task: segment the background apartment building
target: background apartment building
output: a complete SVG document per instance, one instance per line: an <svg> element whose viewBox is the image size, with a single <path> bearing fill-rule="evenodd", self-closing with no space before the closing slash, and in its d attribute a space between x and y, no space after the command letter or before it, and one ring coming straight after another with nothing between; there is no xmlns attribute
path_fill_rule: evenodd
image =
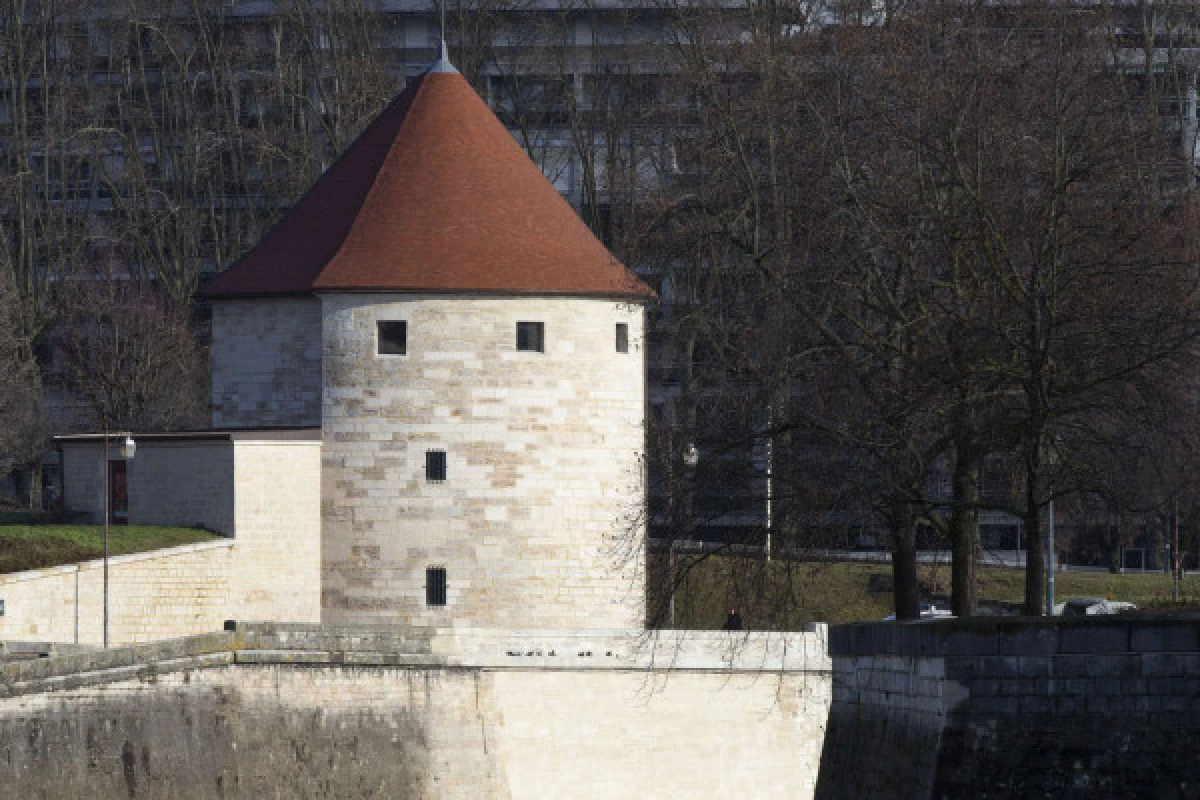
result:
<svg viewBox="0 0 1200 800"><path fill-rule="evenodd" d="M915 13L904 3L801 2L752 5L605 0L590 2L484 1L447 5L445 33L453 61L592 229L660 292L646 340L651 408L650 484L652 537L762 548L772 531L798 548L869 545L886 541L886 527L860 491L845 491L845 475L860 472L859 453L830 447L825 431L803 431L782 408L816 407L832 402L802 380L781 388L764 369L742 368L737 353L757 349L737 328L786 339L788 321L774 319L772 295L757 289L752 268L728 266L746 254L710 246L722 214L737 218L728 196L753 188L714 180L714 159L741 136L754 177L767 160L762 144L777 126L798 162L815 135L771 117L771 84L805 121L804 86L824 83L830 33L840 27L878 28L889 14ZM132 2L128 0L20 2L0 18L4 44L0 61L0 214L8 230L2 257L13 278L20 327L44 367L49 428L92 427L109 402L102 388L90 399L71 387L55 326L87 326L60 309L62 286L89 286L100 278L149 279L166 305L189 311L203 331L205 310L193 302L198 288L245 252L405 83L434 60L442 36L436 4L414 0L333 0L329 2ZM1196 148L1195 12L1190 5L1081 3L1110 34L1111 63L1144 77L1145 92L1194 164ZM986 477L985 546L1000 546L1020 536L1020 519L1002 508L1013 494L991 470ZM927 495L931 509L951 503L949 483L931 467ZM1012 4L996 3L988 23L997 35L1010 30ZM171 424L184 424L198 410L179 407ZM750 112L736 105L740 94L752 98Z"/></svg>

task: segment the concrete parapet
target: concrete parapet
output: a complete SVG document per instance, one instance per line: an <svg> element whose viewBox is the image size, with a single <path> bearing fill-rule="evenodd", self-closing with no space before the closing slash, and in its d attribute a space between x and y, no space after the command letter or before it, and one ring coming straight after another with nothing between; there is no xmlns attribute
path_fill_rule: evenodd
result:
<svg viewBox="0 0 1200 800"><path fill-rule="evenodd" d="M271 623L244 623L229 621L224 631L105 650L78 648L68 654L47 653L51 657L0 664L0 696L11 696L57 688L126 679L130 675L228 664L361 665L534 670L631 670L651 672L716 671L758 674L801 672L819 676L828 675L832 666L825 651L826 625L813 625L809 631L792 633L679 631L589 631L458 629L330 626ZM936 682L921 682L930 697L937 693ZM902 675L899 664L893 675Z"/></svg>
<svg viewBox="0 0 1200 800"><path fill-rule="evenodd" d="M237 632L247 648L341 653L362 652L392 655L441 657L446 665L493 668L592 668L654 670L686 669L756 671L802 670L828 672L831 666L826 652L827 626L816 622L805 631L788 633L750 632L607 630L566 631L551 629L517 629L310 625L230 621L226 628Z"/></svg>

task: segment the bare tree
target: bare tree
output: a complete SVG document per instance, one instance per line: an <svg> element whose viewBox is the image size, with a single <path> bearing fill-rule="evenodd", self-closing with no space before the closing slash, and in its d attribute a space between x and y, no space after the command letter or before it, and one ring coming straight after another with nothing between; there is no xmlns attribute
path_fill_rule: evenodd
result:
<svg viewBox="0 0 1200 800"><path fill-rule="evenodd" d="M175 308L153 282L104 273L78 285L65 302L64 318L55 338L67 388L83 399L93 425L142 430L167 430L202 423L207 384L203 377L204 363L186 311Z"/></svg>
<svg viewBox="0 0 1200 800"><path fill-rule="evenodd" d="M43 415L41 374L30 341L23 333L20 323L20 300L13 291L11 278L6 270L0 269L0 472L6 472L14 467L37 464L44 448L46 435ZM28 501L31 508L40 508L40 484L32 479L29 483L30 494Z"/></svg>
<svg viewBox="0 0 1200 800"><path fill-rule="evenodd" d="M884 70L865 74L863 94L878 98L869 106L886 134L874 148L869 137L850 138L842 159L856 208L867 210L868 247L863 256L898 265L912 258L925 315L906 338L921 344L924 366L941 384L954 478L949 527L955 558L955 611L969 614L973 605L980 467L989 450L1011 448L1021 453L1027 553L1026 613L1041 613L1044 572L1043 508L1056 491L1046 455L1078 416L1114 384L1141 380L1153 365L1176 355L1195 335L1191 245L1178 209L1179 152L1163 134L1160 117L1140 106L1129 87L1133 77L1114 69L1113 49L1102 16L1047 2L1000 8L950 3L922 5L919 13L896 17L875 38L876 54L865 61Z"/></svg>

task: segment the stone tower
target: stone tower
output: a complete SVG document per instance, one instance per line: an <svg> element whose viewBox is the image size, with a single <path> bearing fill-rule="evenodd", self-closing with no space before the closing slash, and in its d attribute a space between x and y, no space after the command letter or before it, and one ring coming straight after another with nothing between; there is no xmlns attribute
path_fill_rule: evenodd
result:
<svg viewBox="0 0 1200 800"><path fill-rule="evenodd" d="M322 615L325 622L567 629L640 627L642 620L642 453L644 446L643 304L653 294L600 244L453 67L444 60L410 83L255 249L206 289L213 304L213 426L320 426L322 430Z"/></svg>

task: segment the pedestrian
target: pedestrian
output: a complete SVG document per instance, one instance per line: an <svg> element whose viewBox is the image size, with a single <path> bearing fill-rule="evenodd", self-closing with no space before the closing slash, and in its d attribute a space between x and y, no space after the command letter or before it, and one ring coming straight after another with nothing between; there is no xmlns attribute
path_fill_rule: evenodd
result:
<svg viewBox="0 0 1200 800"><path fill-rule="evenodd" d="M730 611L724 625L723 629L727 631L738 631L743 630L743 626L742 619L737 609L733 607Z"/></svg>

